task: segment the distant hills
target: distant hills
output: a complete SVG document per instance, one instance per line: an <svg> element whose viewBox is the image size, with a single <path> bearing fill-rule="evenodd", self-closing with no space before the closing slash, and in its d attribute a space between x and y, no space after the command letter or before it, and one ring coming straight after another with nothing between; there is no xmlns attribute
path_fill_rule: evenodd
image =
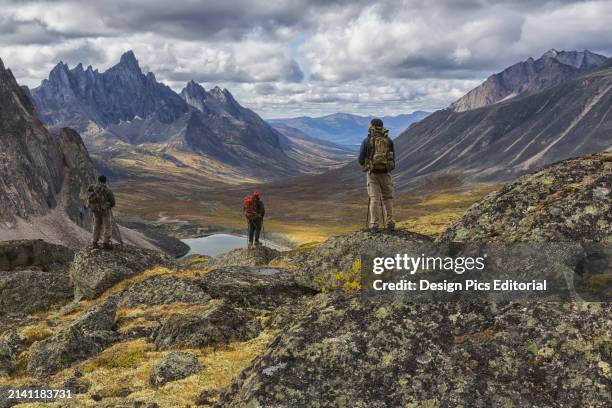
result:
<svg viewBox="0 0 612 408"><path fill-rule="evenodd" d="M478 108L519 96L537 92L579 76L606 63L607 57L587 51L559 51L552 49L545 53L538 59L529 58L525 61L517 63L496 74L492 75L480 85L455 102L451 106L453 110L460 112Z"/></svg>
<svg viewBox="0 0 612 408"><path fill-rule="evenodd" d="M344 113L337 113L320 117L310 117L306 116L293 118L281 119L271 119L267 121L279 130L283 127L289 127L294 128L310 136L345 146L356 149L367 134L368 125L373 116L362 116ZM396 136L412 124L426 117L430 112L418 111L408 114L403 114L395 116L383 116L382 118L392 137Z"/></svg>
<svg viewBox="0 0 612 408"><path fill-rule="evenodd" d="M144 173L183 174L225 181L240 181L281 178L304 173L316 172L327 169L310 156L312 151L279 133L252 111L241 106L227 89L214 88L208 91L191 80L179 94L156 80L154 73L143 73L133 52L128 50L116 65L103 72L79 65L71 69L61 61L50 73L49 77L31 92L37 110L44 123L52 129L69 126L81 132L100 170L119 176L137 176ZM335 156L336 147L325 154L336 164L344 159L343 154Z"/></svg>

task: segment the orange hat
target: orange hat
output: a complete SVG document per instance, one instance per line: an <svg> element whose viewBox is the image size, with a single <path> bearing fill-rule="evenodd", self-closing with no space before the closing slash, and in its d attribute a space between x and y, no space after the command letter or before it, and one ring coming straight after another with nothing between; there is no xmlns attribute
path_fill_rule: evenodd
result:
<svg viewBox="0 0 612 408"><path fill-rule="evenodd" d="M260 197L260 193L257 191L256 191L252 193L253 197L258 198Z"/></svg>

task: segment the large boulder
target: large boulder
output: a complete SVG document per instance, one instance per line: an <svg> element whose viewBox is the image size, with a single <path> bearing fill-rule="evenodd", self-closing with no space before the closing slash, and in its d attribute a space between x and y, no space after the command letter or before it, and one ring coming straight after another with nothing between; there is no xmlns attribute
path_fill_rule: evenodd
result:
<svg viewBox="0 0 612 408"><path fill-rule="evenodd" d="M124 307L134 307L140 305L154 306L174 303L199 304L204 304L211 300L211 296L204 291L194 280L181 278L173 276L155 276L130 286L123 291L119 296L119 306Z"/></svg>
<svg viewBox="0 0 612 408"><path fill-rule="evenodd" d="M198 348L229 343L235 341L245 341L257 337L261 331L261 326L258 320L251 316L244 310L235 308L225 301L222 301L197 314L175 314L170 316L165 320L155 338L155 346L160 350L172 348Z"/></svg>
<svg viewBox="0 0 612 408"><path fill-rule="evenodd" d="M609 318L611 304L565 304L536 302L503 306L486 303L444 303L416 304L407 302L365 301L360 296L319 295L310 302L310 310L298 321L285 329L221 396L216 406L225 408L251 406L255 407L338 406L368 407L457 406L481 407L496 406L575 406L606 407L609 400L611 343L609 339L612 322Z"/></svg>
<svg viewBox="0 0 612 408"><path fill-rule="evenodd" d="M315 290L298 282L294 275L285 270L268 267L224 267L207 273L198 279L199 284L211 296L216 299L225 299L231 302L245 307L266 308L272 308L299 298L317 293Z"/></svg>
<svg viewBox="0 0 612 408"><path fill-rule="evenodd" d="M72 323L65 329L42 341L34 343L29 351L30 357L27 368L29 374L37 377L41 377L55 373L75 363L89 358L97 354L114 342L119 340L119 335L113 331L115 323L117 307L116 300L111 298L93 307Z"/></svg>
<svg viewBox="0 0 612 408"><path fill-rule="evenodd" d="M149 382L153 387L160 387L167 383L185 378L198 372L202 369L202 367L194 353L188 352L171 352L160 359L155 365L150 373Z"/></svg>
<svg viewBox="0 0 612 408"><path fill-rule="evenodd" d="M490 194L470 208L465 215L455 222L438 239L444 241L494 240L507 241L575 241L588 240L612 243L612 153L603 153L596 155L567 160L548 166L537 172L523 177Z"/></svg>
<svg viewBox="0 0 612 408"><path fill-rule="evenodd" d="M76 253L75 257L70 269L70 276L74 286L75 298L93 299L117 283L125 279L139 274L148 269L157 266L173 267L175 264L173 259L163 253L130 246L122 247L110 251L88 247Z"/></svg>
<svg viewBox="0 0 612 408"><path fill-rule="evenodd" d="M47 243L41 240L0 241L0 320L8 314L16 314L20 315L48 309L53 304L70 299L72 295L72 290L68 273L69 264L73 258L74 254L72 250L62 246Z"/></svg>
<svg viewBox="0 0 612 408"><path fill-rule="evenodd" d="M27 370L30 375L37 377L43 377L54 374L62 369L69 367L73 363L84 360L99 353L103 349L93 338L89 336L81 329L77 327L70 327L40 342L35 343L30 350L31 356L27 366Z"/></svg>

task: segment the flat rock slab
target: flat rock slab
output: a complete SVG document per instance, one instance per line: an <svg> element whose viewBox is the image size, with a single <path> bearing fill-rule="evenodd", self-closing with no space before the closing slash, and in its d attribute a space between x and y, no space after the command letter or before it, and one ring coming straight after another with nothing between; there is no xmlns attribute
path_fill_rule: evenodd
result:
<svg viewBox="0 0 612 408"><path fill-rule="evenodd" d="M212 258L207 262L206 266L207 268L231 266L263 266L268 264L272 260L280 255L280 251L264 246L259 246L248 249L244 248L235 249Z"/></svg>
<svg viewBox="0 0 612 408"><path fill-rule="evenodd" d="M275 307L304 296L310 296L316 294L315 290L298 282L293 275L284 270L267 267L225 267L209 272L197 280L200 285L211 297L218 299L225 299L233 303L248 307L265 308Z"/></svg>
<svg viewBox="0 0 612 408"><path fill-rule="evenodd" d="M155 306L180 302L188 304L204 304L211 300L211 296L204 291L195 281L188 279L184 279L173 276L155 276L133 285L123 291L119 296L119 307L134 307L140 305Z"/></svg>
<svg viewBox="0 0 612 408"><path fill-rule="evenodd" d="M109 251L100 249L86 248L76 253L75 257L70 269L70 276L74 285L75 298L95 299L106 290L123 280L141 273L155 266L174 267L174 260L163 253L129 246L124 248L116 248Z"/></svg>

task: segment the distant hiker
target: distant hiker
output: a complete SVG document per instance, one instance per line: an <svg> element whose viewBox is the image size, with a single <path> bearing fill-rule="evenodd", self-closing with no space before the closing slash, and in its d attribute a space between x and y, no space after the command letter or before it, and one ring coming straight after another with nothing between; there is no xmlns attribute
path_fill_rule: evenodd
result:
<svg viewBox="0 0 612 408"><path fill-rule="evenodd" d="M368 136L362 141L359 157L359 163L367 174L367 191L369 196L368 225L369 229L377 229L383 226L392 231L395 227L395 223L393 215L393 184L390 172L395 168L395 154L393 141L388 135L388 130L383 127L382 119L375 118L370 122Z"/></svg>
<svg viewBox="0 0 612 408"><path fill-rule="evenodd" d="M244 198L244 202L243 211L248 223L248 239L249 241L248 245L250 249L253 245L260 246L261 244L259 240L263 224L263 219L265 215L265 209L263 201L260 198L260 192L254 192L250 195Z"/></svg>
<svg viewBox="0 0 612 408"><path fill-rule="evenodd" d="M87 202L87 206L92 211L94 216L93 247L98 247L98 242L102 234L103 237L103 249L112 249L111 241L112 233L112 208L115 207L115 200L114 195L106 184L107 178L102 174L98 179L98 183L91 185L88 189Z"/></svg>

